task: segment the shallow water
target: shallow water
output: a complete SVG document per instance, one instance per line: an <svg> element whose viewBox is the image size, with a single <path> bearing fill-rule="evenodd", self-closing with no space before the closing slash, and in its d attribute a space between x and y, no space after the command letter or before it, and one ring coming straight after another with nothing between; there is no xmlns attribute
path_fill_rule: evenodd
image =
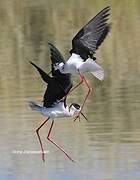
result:
<svg viewBox="0 0 140 180"><path fill-rule="evenodd" d="M1 122L0 139L0 179L9 180L26 180L30 179L37 180L93 180L140 180L140 122L140 83L139 79L140 73L140 15L139 11L140 5L139 1L123 1L114 0L107 3L101 0L99 1L82 0L70 1L51 0L21 1L16 0L12 1L5 0L0 2L0 103L0 118ZM31 60L42 67L48 72L50 70L49 53L47 42L53 42L62 52L66 58L69 56L68 51L71 46L71 39L78 29L101 9L107 5L111 5L111 12L110 21L113 22L111 32L96 54L98 62L104 67L106 76L104 82L102 83L94 79L92 75L86 75L95 91L90 95L84 111L90 122L87 122L83 119L74 123L71 118L66 118L56 121L52 135L56 142L62 146L72 157L77 163L73 163L64 157L65 155L48 142L46 138L50 123L46 127L42 128L41 135L46 152L46 162L42 163L40 154L32 153L40 151L38 141L34 130L42 123L44 118L40 114L31 111L28 105L28 101L33 100L41 102L46 86L40 79L39 75L28 62ZM68 105L72 102L82 103L83 98L86 93L86 87L81 87L68 98ZM73 76L74 83L78 82L78 77Z"/></svg>

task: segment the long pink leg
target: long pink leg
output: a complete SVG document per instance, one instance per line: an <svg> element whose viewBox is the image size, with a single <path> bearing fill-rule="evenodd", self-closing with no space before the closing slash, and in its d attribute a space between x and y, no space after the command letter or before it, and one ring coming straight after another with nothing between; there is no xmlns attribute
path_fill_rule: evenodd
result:
<svg viewBox="0 0 140 180"><path fill-rule="evenodd" d="M67 158L73 162L75 161L63 150L63 149L52 140L51 140L50 136L52 129L52 128L54 124L54 120L53 120L48 133L47 139L59 149L65 154Z"/></svg>
<svg viewBox="0 0 140 180"><path fill-rule="evenodd" d="M92 89L88 83L85 77L83 75L83 79L88 88L88 92L85 98L81 107L80 113L81 111L82 113L83 108L88 97L92 90Z"/></svg>
<svg viewBox="0 0 140 180"><path fill-rule="evenodd" d="M91 88L87 81L85 77L80 74L80 71L79 74L81 78L81 80L82 78L88 88L88 93L87 93L85 98L81 107L81 109L79 113L78 114L74 120L75 122L78 117L80 121L80 113L81 111L82 113L83 108L88 97L91 91Z"/></svg>
<svg viewBox="0 0 140 180"><path fill-rule="evenodd" d="M68 92L67 95L66 95L61 99L64 99L66 97L70 94L71 94L72 90L73 91L79 86L83 83L83 78L84 77L80 76L81 81ZM61 101L60 99L59 101Z"/></svg>
<svg viewBox="0 0 140 180"><path fill-rule="evenodd" d="M44 149L43 146L39 133L39 131L41 128L50 118L49 118L43 122L36 130L36 131L40 145L42 153L42 159L45 163L44 153Z"/></svg>
<svg viewBox="0 0 140 180"><path fill-rule="evenodd" d="M71 89L67 95L68 95L73 91L79 86L83 83L83 78L84 77L80 76L81 81L75 86Z"/></svg>
<svg viewBox="0 0 140 180"><path fill-rule="evenodd" d="M86 79L83 75L80 74L79 70L78 70L81 81L69 91L69 93L65 96L63 98L67 96L78 87L84 82L86 83L84 84L86 84L88 88L88 92L85 99L84 100L84 101L81 108L82 109L83 109L83 107L87 98L88 97L90 93L92 88L91 88ZM81 111L82 111L82 110L81 110Z"/></svg>

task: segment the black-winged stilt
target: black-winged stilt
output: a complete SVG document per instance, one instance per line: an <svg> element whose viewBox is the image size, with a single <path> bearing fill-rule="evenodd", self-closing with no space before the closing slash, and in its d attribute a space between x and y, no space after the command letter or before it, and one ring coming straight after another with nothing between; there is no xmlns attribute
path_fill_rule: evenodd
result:
<svg viewBox="0 0 140 180"><path fill-rule="evenodd" d="M52 121L47 137L47 139L63 152L72 162L74 160L58 145L50 138L50 136L54 123L54 119L57 118L68 117L72 117L81 110L80 106L76 103L73 103L68 107L66 103L66 96L63 100L62 98L67 95L67 94L70 90L72 88L71 75L72 74L62 74L59 70L55 70L52 63L52 77L51 77L47 74L40 68L36 65L34 63L30 62L38 71L40 74L42 78L48 85L46 91L44 95L43 102L43 106L41 106L37 104L34 102L30 102L30 104L29 104L32 109L33 110L37 111L48 117L36 130L36 131L39 141L41 147L42 155L42 160L45 161L44 154L44 150L43 146L39 133L39 131L45 123L47 123L49 119L52 119ZM55 51L55 56L53 55L51 55L52 62L55 58L62 58L58 52L60 51ZM81 113L86 120L88 120L87 119L83 113L81 111Z"/></svg>
<svg viewBox="0 0 140 180"><path fill-rule="evenodd" d="M86 24L75 36L72 41L72 49L70 50L71 56L68 60L67 62L66 62L60 58L61 59L54 59L53 63L56 70L59 69L61 73L70 73L75 74L73 73L78 73L80 76L81 81L74 87L69 91L71 92L81 84L84 82L88 89L88 92L84 100L80 110L76 118L78 118L83 108L87 98L91 90L91 88L86 79L84 75L87 72L91 72L95 77L101 81L104 79L104 71L102 67L96 63L94 55L95 52L102 43L106 37L109 31L111 26L107 22L109 14L110 6L106 7L101 11ZM54 46L50 43L49 43L51 54L54 54Z"/></svg>

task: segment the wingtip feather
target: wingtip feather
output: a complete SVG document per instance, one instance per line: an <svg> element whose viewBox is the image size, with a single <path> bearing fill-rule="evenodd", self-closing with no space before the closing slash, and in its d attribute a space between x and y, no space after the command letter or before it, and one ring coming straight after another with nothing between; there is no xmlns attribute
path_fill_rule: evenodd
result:
<svg viewBox="0 0 140 180"><path fill-rule="evenodd" d="M91 72L98 80L103 81L104 79L104 71L102 70L97 70L99 71Z"/></svg>

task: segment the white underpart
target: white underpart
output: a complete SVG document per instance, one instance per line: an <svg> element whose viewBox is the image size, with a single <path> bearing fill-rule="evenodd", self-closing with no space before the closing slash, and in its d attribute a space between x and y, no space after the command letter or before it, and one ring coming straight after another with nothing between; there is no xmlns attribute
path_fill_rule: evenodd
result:
<svg viewBox="0 0 140 180"><path fill-rule="evenodd" d="M63 73L70 73L75 74L73 73L78 73L78 71L82 74L87 73L85 72L89 72L91 73L98 79L102 81L104 78L104 72L103 68L94 61L92 60L94 59L89 58L84 62L82 58L81 59L80 55L72 53L71 57L70 57L66 63L62 66L62 63L59 64L59 68L62 74Z"/></svg>
<svg viewBox="0 0 140 180"><path fill-rule="evenodd" d="M64 67L68 72L69 70L69 73L77 73L78 71L76 70L80 70L81 67L83 63L83 60L80 56L80 55L72 53L71 57L69 58Z"/></svg>
<svg viewBox="0 0 140 180"><path fill-rule="evenodd" d="M57 103L54 107L47 108L39 105L34 102L30 102L29 104L32 110L39 112L45 116L52 118L57 118L68 117L72 116L77 112L79 112L72 106L70 110L70 112L68 106L65 108L64 103L62 102Z"/></svg>

